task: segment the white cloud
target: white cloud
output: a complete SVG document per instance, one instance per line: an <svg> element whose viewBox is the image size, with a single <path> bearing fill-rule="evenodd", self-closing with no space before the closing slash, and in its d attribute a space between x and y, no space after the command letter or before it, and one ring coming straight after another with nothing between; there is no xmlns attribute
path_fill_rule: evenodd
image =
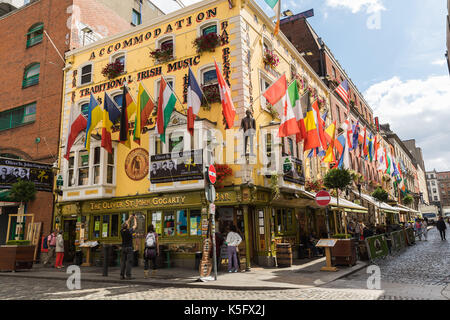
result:
<svg viewBox="0 0 450 320"><path fill-rule="evenodd" d="M362 10L365 10L368 14L382 11L387 9L383 6L382 0L326 0L326 4L331 7L335 8L340 7L351 9L352 13L357 13Z"/></svg>
<svg viewBox="0 0 450 320"><path fill-rule="evenodd" d="M445 65L447 61L445 60L447 59L437 59L432 62L433 65L437 65L441 66Z"/></svg>
<svg viewBox="0 0 450 320"><path fill-rule="evenodd" d="M368 102L373 108L375 113L380 119L380 123L390 123L391 129L402 139L416 139L417 145L422 148L426 167L427 170L450 170L450 132L449 128L450 120L450 77L446 76L431 76L424 80L420 79L403 81L397 77L372 85L364 94Z"/></svg>

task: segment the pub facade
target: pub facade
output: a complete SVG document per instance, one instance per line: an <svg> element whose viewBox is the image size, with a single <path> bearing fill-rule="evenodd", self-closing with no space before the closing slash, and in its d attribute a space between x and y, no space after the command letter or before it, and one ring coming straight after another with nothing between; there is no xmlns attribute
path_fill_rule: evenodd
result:
<svg viewBox="0 0 450 320"><path fill-rule="evenodd" d="M274 25L254 1L240 0L231 2L223 0L207 0L184 8L122 34L104 39L88 46L66 53L66 63L61 124L61 141L59 169L64 181L56 203L55 225L64 230L67 244L73 253L91 242L120 244L120 226L133 213L139 219L134 248L142 254L146 232L150 224L154 225L165 251L169 252L173 265L191 267L207 233L209 223L214 217L218 233L225 234L232 223L237 227L243 239L239 250L248 268L255 264L266 266L275 266L276 242L289 242L296 247L305 232L315 230L318 236L327 230L328 216L314 204L314 195L305 191L305 178L320 178L324 171L314 160L305 159L302 143L296 143L295 137L278 138L279 118L261 95L265 89L285 73L289 82L296 80L300 90L313 92L311 99L321 99L321 113L329 109L329 90L283 34L273 35ZM102 124L92 131L90 150L85 149L85 132L80 133L70 151L69 161L64 158L71 109L76 108L87 115L91 93L101 105L107 93L121 108L123 85L127 86L132 97L137 101L140 83L155 102L155 107L143 130L139 144L132 140L130 149L119 142L118 124L113 127L111 154L101 147ZM161 77L175 92L177 99L163 142L156 129L156 111ZM190 66L206 98L195 121L193 135L187 131L187 81ZM236 114L233 128L225 129L215 66L215 61L230 87ZM211 216L205 190L205 169L215 163L218 173L216 187L215 214ZM251 111L256 125L249 139L245 139L241 124L247 110ZM123 73L109 79L101 73L107 64L119 61L124 65ZM216 35L220 42L212 49L203 52L198 43L212 37ZM267 55L277 56L279 63L271 65ZM136 119L132 114L129 120L132 131ZM165 58L154 53L166 52Z"/></svg>

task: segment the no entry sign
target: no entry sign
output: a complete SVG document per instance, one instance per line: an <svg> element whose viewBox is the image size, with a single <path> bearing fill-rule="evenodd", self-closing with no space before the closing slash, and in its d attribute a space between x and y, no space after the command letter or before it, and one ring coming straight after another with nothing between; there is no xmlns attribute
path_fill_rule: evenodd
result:
<svg viewBox="0 0 450 320"><path fill-rule="evenodd" d="M216 180L216 170L214 166L212 165L210 165L208 171L208 176L210 183L215 184Z"/></svg>
<svg viewBox="0 0 450 320"><path fill-rule="evenodd" d="M331 198L330 194L326 191L319 191L316 195L315 199L317 204L320 206L326 206L330 203L331 199Z"/></svg>

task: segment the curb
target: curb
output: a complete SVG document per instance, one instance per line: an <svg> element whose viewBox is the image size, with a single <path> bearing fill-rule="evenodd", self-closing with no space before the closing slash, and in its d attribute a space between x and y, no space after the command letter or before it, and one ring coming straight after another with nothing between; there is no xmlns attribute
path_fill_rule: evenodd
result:
<svg viewBox="0 0 450 320"><path fill-rule="evenodd" d="M327 282L323 284L318 285L315 287L320 287L343 278L355 273L361 270L369 265L369 263L365 262L364 261L363 265L362 265L358 267L353 270L352 270L347 273L341 275L334 279Z"/></svg>

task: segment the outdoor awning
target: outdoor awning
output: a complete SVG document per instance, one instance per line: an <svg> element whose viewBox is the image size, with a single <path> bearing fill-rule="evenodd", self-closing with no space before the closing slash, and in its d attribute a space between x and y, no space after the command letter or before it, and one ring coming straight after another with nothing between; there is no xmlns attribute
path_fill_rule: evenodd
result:
<svg viewBox="0 0 450 320"><path fill-rule="evenodd" d="M363 193L361 193L361 198L366 201L367 201L373 205L381 211L389 213L396 213L398 214L400 210L397 208L391 206L383 202L381 202L377 200L371 196ZM354 193L359 196L359 192L357 192L353 190Z"/></svg>
<svg viewBox="0 0 450 320"><path fill-rule="evenodd" d="M409 208L400 204L397 204L394 208L398 209L400 212L404 212L419 213L419 212L411 208Z"/></svg>
<svg viewBox="0 0 450 320"><path fill-rule="evenodd" d="M339 208L344 211L360 213L364 213L368 212L368 209L345 199L339 198ZM337 198L333 197L331 197L330 206L331 206L331 210L337 210Z"/></svg>
<svg viewBox="0 0 450 320"><path fill-rule="evenodd" d="M11 202L11 199L9 198L10 192L10 190L6 189L2 190L0 190L0 202Z"/></svg>

